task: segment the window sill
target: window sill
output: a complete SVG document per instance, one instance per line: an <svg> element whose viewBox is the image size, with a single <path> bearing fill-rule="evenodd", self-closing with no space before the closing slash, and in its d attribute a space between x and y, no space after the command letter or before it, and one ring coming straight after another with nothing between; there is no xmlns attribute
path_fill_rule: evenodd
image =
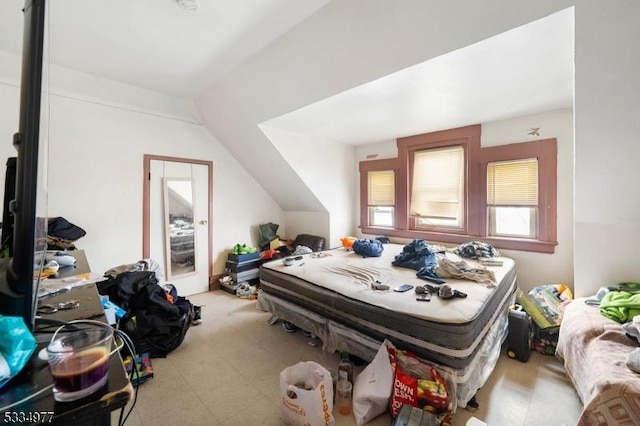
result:
<svg viewBox="0 0 640 426"><path fill-rule="evenodd" d="M472 241L481 241L490 244L497 249L501 249L553 254L558 243L534 240L528 240L509 238L485 237L473 236L458 234L439 233L433 232L410 230L402 230L386 228L361 227L361 233L369 235L414 239L423 239L430 242L448 244L460 244Z"/></svg>

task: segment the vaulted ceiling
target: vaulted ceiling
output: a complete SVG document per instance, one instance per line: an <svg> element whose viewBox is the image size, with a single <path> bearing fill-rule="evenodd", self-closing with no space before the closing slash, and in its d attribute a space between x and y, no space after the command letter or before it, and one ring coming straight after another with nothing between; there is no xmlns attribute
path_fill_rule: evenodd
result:
<svg viewBox="0 0 640 426"><path fill-rule="evenodd" d="M573 52L573 14L564 12L518 28L350 90L269 121L268 125L343 143L358 144L388 139L437 129L496 120L572 106ZM174 0L66 0L49 2L51 63L117 81L188 99L195 98L240 64L327 4L330 0L195 0L200 10L187 12ZM23 0L3 0L0 4L0 50L21 53Z"/></svg>
<svg viewBox="0 0 640 426"><path fill-rule="evenodd" d="M192 0L200 5L199 11L187 12L175 0L48 0L51 63L117 81L185 98L193 98L244 60L267 45L328 2L330 0ZM25 0L1 0L0 5L0 50L20 54L22 45L22 9Z"/></svg>
<svg viewBox="0 0 640 426"><path fill-rule="evenodd" d="M50 63L189 100L208 98L221 101L213 104L218 117L198 117L285 210L323 210L323 206L296 171L258 129L260 125L308 136L317 140L359 145L408 135L573 107L573 12L568 1L532 6L533 14L509 9L513 16L539 16L534 22L523 20L514 28L508 25L499 34L481 25L495 20L495 7L516 8L509 1L491 0L492 8L468 4L464 14L449 14L456 8L438 0L405 0L398 2L363 0L199 0L200 10L185 13L175 0L50 0ZM287 72L300 68L286 52L296 52L306 58L329 57L316 49L340 49L328 35L338 23L344 37L355 39L355 45L363 45L362 35L353 30L372 17L372 23L364 25L368 31L405 31L404 22L412 24L406 36L426 34L415 28L440 15L445 19L465 19L472 33L487 34L478 40L467 34L460 39L440 21L431 21L432 28L444 25L435 36L452 39L451 43L434 40L435 44L457 46L438 55L417 52L428 59L402 68L384 65L385 57L380 58L379 68L392 70L370 78L349 76L344 64L334 67L335 75L324 75L312 83L328 88L328 79L344 79L334 86L344 88L302 103L303 98L260 89L253 93L234 93L250 90L232 83L260 72L250 67L278 59ZM20 54L22 38L22 0L0 1L0 50ZM250 111L238 111L230 117L235 105L223 102L242 103L234 108L247 108L248 102L281 104L281 108L250 105ZM335 55L345 62L360 60L357 51ZM301 43L314 30L313 49ZM268 159L278 173L265 172L264 161ZM310 83L309 76L292 73L292 77ZM418 48L428 47L430 40L425 40ZM459 44L465 37L473 42ZM273 82L259 81L264 86ZM231 84L218 90L218 85Z"/></svg>

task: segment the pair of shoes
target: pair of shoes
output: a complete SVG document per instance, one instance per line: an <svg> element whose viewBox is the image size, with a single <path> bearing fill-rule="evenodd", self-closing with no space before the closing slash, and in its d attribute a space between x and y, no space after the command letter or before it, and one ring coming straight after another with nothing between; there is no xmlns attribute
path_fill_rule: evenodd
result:
<svg viewBox="0 0 640 426"><path fill-rule="evenodd" d="M236 289L236 296L240 297L241 298L248 298L252 295L256 293L256 290L254 286L252 286L247 282L243 282L239 284L239 285Z"/></svg>
<svg viewBox="0 0 640 426"><path fill-rule="evenodd" d="M202 323L201 314L201 306L197 306L195 304L193 308L194 310L194 317L191 323L193 325L198 325Z"/></svg>
<svg viewBox="0 0 640 426"><path fill-rule="evenodd" d="M283 321L282 324L283 324L283 328L286 332L291 333L293 333L299 330L299 328L293 324L287 321Z"/></svg>
<svg viewBox="0 0 640 426"><path fill-rule="evenodd" d="M253 246L245 244L236 244L233 249L232 253L237 255L244 254L254 253L258 250Z"/></svg>

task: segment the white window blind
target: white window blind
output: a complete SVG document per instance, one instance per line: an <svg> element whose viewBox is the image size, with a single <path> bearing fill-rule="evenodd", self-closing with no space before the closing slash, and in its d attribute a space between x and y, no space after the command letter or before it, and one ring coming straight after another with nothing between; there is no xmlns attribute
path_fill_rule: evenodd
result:
<svg viewBox="0 0 640 426"><path fill-rule="evenodd" d="M387 170L385 171L372 171L368 172L368 206L395 206L395 174L393 170Z"/></svg>
<svg viewBox="0 0 640 426"><path fill-rule="evenodd" d="M413 216L440 218L450 218L461 219L464 190L463 182L464 176L464 150L462 146L455 146L445 148L425 150L415 152L414 157L410 209Z"/></svg>
<svg viewBox="0 0 640 426"><path fill-rule="evenodd" d="M487 204L491 206L538 206L538 162L536 158L527 159L487 163Z"/></svg>

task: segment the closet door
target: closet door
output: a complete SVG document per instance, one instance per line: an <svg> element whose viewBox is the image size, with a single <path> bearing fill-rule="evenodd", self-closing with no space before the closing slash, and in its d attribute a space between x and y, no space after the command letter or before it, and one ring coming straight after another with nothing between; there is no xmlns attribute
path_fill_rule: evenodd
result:
<svg viewBox="0 0 640 426"><path fill-rule="evenodd" d="M211 214L212 210L211 189L212 163L195 160L169 157L145 156L145 172L147 180L145 191L145 215L143 257L152 259L160 264L166 281L176 286L179 295L185 296L208 291L212 268L211 243Z"/></svg>

